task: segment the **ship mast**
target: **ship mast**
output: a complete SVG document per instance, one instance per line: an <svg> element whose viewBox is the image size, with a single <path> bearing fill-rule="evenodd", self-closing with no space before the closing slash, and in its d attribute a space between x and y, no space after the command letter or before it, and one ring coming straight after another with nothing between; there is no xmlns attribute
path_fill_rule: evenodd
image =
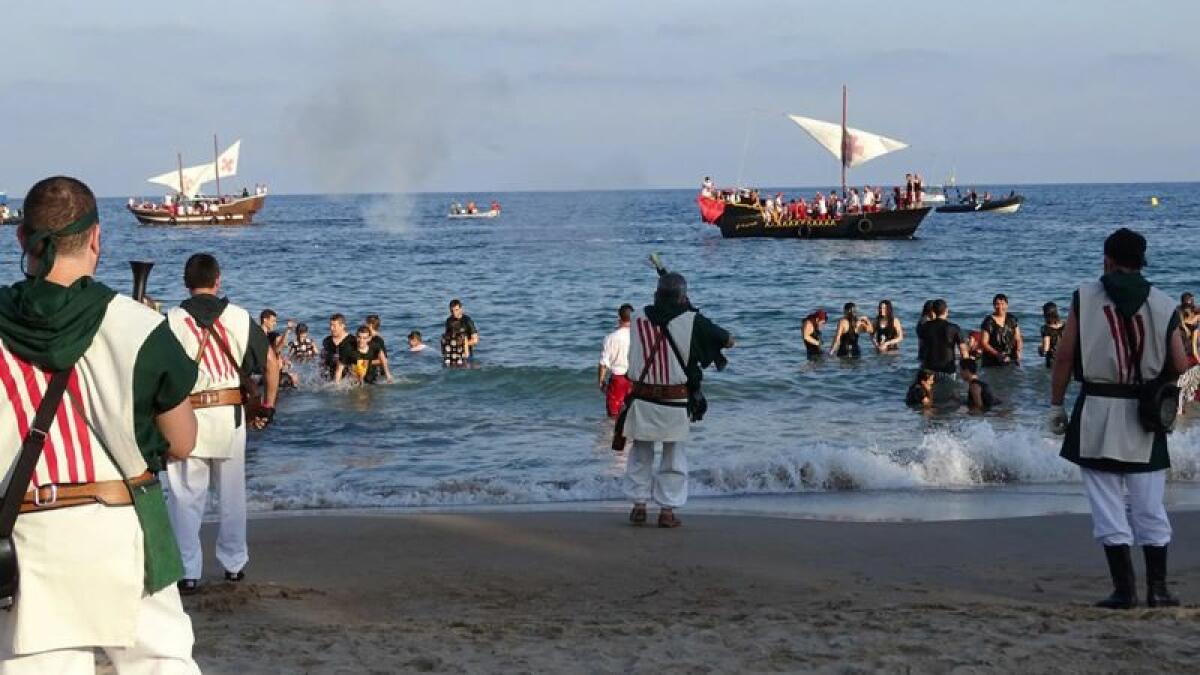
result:
<svg viewBox="0 0 1200 675"><path fill-rule="evenodd" d="M214 170L216 178L216 195L219 199L221 196L219 159L218 142L217 136L214 132L213 139L214 137Z"/></svg>
<svg viewBox="0 0 1200 675"><path fill-rule="evenodd" d="M843 85L842 129L841 176L842 198L846 199L846 194L847 180L846 176L847 160L847 143L848 139L847 128L847 88Z"/></svg>
<svg viewBox="0 0 1200 675"><path fill-rule="evenodd" d="M179 176L179 180L178 184L179 186L178 195L182 200L184 188L183 179L183 171L181 153L177 151L178 172Z"/></svg>

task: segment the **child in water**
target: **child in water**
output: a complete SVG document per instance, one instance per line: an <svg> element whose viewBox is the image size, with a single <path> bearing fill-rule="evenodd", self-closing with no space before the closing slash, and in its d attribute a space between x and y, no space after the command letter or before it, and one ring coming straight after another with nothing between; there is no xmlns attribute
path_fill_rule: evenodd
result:
<svg viewBox="0 0 1200 675"><path fill-rule="evenodd" d="M935 376L933 371L923 369L918 372L915 380L910 386L907 391L905 401L907 406L923 408L930 408L933 404L933 388Z"/></svg>
<svg viewBox="0 0 1200 675"><path fill-rule="evenodd" d="M1051 368L1054 362L1057 346L1065 328L1065 324L1060 318L1057 306L1054 302L1046 302L1043 307L1044 323L1041 329L1041 340L1038 350L1039 355L1045 357L1046 368Z"/></svg>

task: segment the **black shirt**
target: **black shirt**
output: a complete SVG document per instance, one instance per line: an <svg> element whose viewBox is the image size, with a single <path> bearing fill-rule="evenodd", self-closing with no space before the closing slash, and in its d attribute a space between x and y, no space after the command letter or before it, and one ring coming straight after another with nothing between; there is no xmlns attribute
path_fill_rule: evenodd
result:
<svg viewBox="0 0 1200 675"><path fill-rule="evenodd" d="M936 372L947 373L955 373L955 357L962 340L960 329L957 325L946 320L938 318L930 320L918 326L917 331L922 344L922 367Z"/></svg>
<svg viewBox="0 0 1200 675"><path fill-rule="evenodd" d="M1007 314L1003 325L997 324L992 315L986 316L981 325L981 331L988 335L989 346L1001 354L1009 357L1010 361L1015 361L1017 356L1015 334L1018 324L1017 318L1011 314ZM1004 365L1003 361L996 358L985 352L982 358L982 365L989 366Z"/></svg>
<svg viewBox="0 0 1200 675"><path fill-rule="evenodd" d="M379 335L373 335L370 340L370 345L373 347L386 354L386 344L383 338Z"/></svg>
<svg viewBox="0 0 1200 675"><path fill-rule="evenodd" d="M906 405L911 406L924 407L924 401L927 396L932 400L932 395L928 392L918 383L913 383L907 391L905 399Z"/></svg>
<svg viewBox="0 0 1200 675"><path fill-rule="evenodd" d="M348 340L342 342L341 360L347 371L357 379L369 384L377 381L382 370L378 362L383 352L379 347L373 344L368 344L366 351L362 351L358 348L356 340ZM347 348L347 343L353 343Z"/></svg>
<svg viewBox="0 0 1200 675"><path fill-rule="evenodd" d="M981 407L978 411L985 411L989 410L999 402L995 397L989 385L981 379L977 379L968 384L965 402L968 408L972 410L972 402L970 394L972 388L978 386L980 389L980 395Z"/></svg>
<svg viewBox="0 0 1200 675"><path fill-rule="evenodd" d="M859 337L857 329L858 319L851 320L847 318L843 318L838 322L844 321L848 324L848 328L842 333L841 338L837 347L837 356L845 358L845 357L856 358L860 356L860 348L858 343Z"/></svg>
<svg viewBox="0 0 1200 675"><path fill-rule="evenodd" d="M444 334L447 337L457 337L464 336L469 337L477 334L478 332L473 321L469 316L464 314L462 317L457 319L452 316L446 319Z"/></svg>
<svg viewBox="0 0 1200 675"><path fill-rule="evenodd" d="M355 340L353 336L346 334L340 343L335 343L332 336L326 336L322 342L321 357L321 367L324 374L327 378L332 378L335 372L337 364L342 361L341 355L344 350L348 350L353 347Z"/></svg>

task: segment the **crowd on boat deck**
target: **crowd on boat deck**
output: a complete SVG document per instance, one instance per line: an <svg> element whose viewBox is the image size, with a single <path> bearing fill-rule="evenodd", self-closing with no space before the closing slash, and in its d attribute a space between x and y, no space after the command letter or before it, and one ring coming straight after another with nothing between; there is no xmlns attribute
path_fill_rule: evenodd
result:
<svg viewBox="0 0 1200 675"><path fill-rule="evenodd" d="M468 201L465 207L461 203L455 202L450 205L450 215L472 215L480 213L479 208L474 201ZM499 213L502 207L498 201L494 200L489 204L489 212Z"/></svg>
<svg viewBox="0 0 1200 675"><path fill-rule="evenodd" d="M161 202L131 197L127 201L127 206L132 209L166 212L173 216L184 215L200 215L216 211L218 206L230 203L239 197L227 195L189 198L179 195L167 194ZM254 189L254 196L266 195L268 191L266 184L255 184ZM244 186L239 198L245 198L250 196L250 190Z"/></svg>
<svg viewBox="0 0 1200 675"><path fill-rule="evenodd" d="M834 219L850 214L872 213L887 210L918 208L924 205L924 184L919 174L910 173L905 176L905 186L895 186L888 192L881 186L850 187L841 194L835 189L831 189L828 194L818 191L809 202L803 195L789 197L780 192L763 194L757 189L749 188L727 189L716 188L710 177L704 177L701 189L701 197L722 200L730 204L750 205L762 209L764 218L773 221L816 219Z"/></svg>
<svg viewBox="0 0 1200 675"><path fill-rule="evenodd" d="M382 320L379 314L368 314L352 333L345 314L335 313L329 317L329 334L318 344L312 337L307 324L290 319L280 328L277 312L265 308L260 314L259 324L282 365L280 388L295 388L301 385L302 376L297 368L299 364L312 363L316 372L306 378L338 383L344 381L359 385L394 381L386 340L381 333ZM472 318L465 314L461 300L453 299L449 306L449 312L440 340L442 365L451 368L470 368L473 351L479 343L479 333ZM436 353L428 349L419 330L411 330L407 335L407 353L423 357Z"/></svg>

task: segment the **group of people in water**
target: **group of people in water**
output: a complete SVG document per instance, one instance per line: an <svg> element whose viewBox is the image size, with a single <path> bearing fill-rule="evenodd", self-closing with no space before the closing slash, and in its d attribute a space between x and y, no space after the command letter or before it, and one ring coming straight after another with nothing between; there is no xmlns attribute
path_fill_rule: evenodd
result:
<svg viewBox="0 0 1200 675"><path fill-rule="evenodd" d="M802 195L789 199L781 192L763 195L756 189L747 188L733 189L717 189L710 177L705 177L701 189L701 196L725 201L731 204L751 205L762 209L764 219L777 223L794 220L821 219L835 219L847 215L921 207L924 202L924 184L919 174L906 174L904 187L896 186L889 192L885 192L883 186L868 186L847 188L842 195L834 188L828 194L818 191L809 202Z"/></svg>
<svg viewBox="0 0 1200 675"><path fill-rule="evenodd" d="M302 381L296 365L310 363L316 365L316 377L323 381L339 383L345 381L357 385L369 385L393 380L387 345L380 331L382 323L379 314L368 314L351 334L344 314L336 313L329 317L329 334L318 344L312 337L307 324L290 320L280 329L277 313L269 308L260 311L259 324L267 336L269 345L282 363L281 388L296 388ZM456 298L450 302L450 313L444 323L444 329L440 339L443 367L466 368L479 341L479 334L472 319L464 313L461 301ZM419 330L411 330L407 336L407 352L411 354L431 354Z"/></svg>
<svg viewBox="0 0 1200 675"><path fill-rule="evenodd" d="M1009 299L1002 293L993 297L993 311L982 319L979 329L964 333L960 327L948 320L949 306L943 298L925 301L916 328L920 368L906 395L908 405L926 408L957 398L958 381L967 383L967 407L974 412L986 411L998 403L988 384L979 377L979 369L1020 365L1025 349L1025 339L1017 317L1009 312ZM865 335L871 347L879 354L897 353L906 336L901 320L896 316L892 302L886 299L879 302L874 318L860 313L855 303L845 303L841 317L837 317L831 342L826 343L822 335L830 317L824 309L811 312L802 321L802 337L809 360L817 360L826 355L846 359L861 358L863 350L860 339ZM1055 302L1046 302L1042 308L1043 321L1039 333L1036 351L1048 369L1053 364L1058 344L1066 325ZM1193 364L1197 363L1195 345L1200 333L1196 329L1200 316L1193 307L1185 324L1190 320ZM1191 294L1185 294L1181 316L1191 299Z"/></svg>

